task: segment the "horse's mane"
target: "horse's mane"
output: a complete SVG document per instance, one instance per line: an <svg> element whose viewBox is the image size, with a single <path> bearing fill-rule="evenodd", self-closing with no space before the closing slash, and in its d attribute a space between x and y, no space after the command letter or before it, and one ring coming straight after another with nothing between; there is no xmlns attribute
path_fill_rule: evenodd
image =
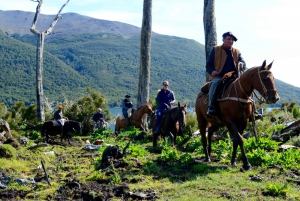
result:
<svg viewBox="0 0 300 201"><path fill-rule="evenodd" d="M138 110L145 106L147 104L145 104L141 106L137 109L135 110Z"/></svg>
<svg viewBox="0 0 300 201"><path fill-rule="evenodd" d="M262 67L260 66L255 66L253 67L252 67L246 70L242 75L248 74L249 73L256 69Z"/></svg>

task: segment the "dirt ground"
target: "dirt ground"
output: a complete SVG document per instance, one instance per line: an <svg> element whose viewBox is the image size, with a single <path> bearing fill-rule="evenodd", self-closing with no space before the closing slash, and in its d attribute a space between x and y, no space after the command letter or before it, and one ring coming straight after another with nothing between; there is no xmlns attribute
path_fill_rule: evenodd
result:
<svg viewBox="0 0 300 201"><path fill-rule="evenodd" d="M65 200L96 201L108 200L112 199L127 200L131 197L131 200L154 200L155 194L151 193L152 192L142 194L143 197L139 194L134 193L129 191L128 185L129 181L125 179L122 185L114 186L110 185L108 180L91 181L83 184L74 179L70 182L66 182L65 185L60 186L55 192L46 199L49 200L57 200L61 201ZM7 189L0 189L0 201L9 201L30 199L32 198L27 194L32 193L35 190L29 191L22 191ZM81 147L85 144L82 140L71 138L71 146L66 139L61 143L59 136L49 138L48 144L53 146L58 145L64 146ZM0 168L0 178L4 178L9 177L9 174L4 170ZM126 165L125 163L119 167L126 169ZM44 143L44 141L36 142L37 143ZM40 182L40 180L38 181L35 177L36 182ZM38 199L32 197L33 201L34 200ZM122 164L122 160L118 161ZM45 181L44 177L41 179ZM134 183L135 181L131 181Z"/></svg>

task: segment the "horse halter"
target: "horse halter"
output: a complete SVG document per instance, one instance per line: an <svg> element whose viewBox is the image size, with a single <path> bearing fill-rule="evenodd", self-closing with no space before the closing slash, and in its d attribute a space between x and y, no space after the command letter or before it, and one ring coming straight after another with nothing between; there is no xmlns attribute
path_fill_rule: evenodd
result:
<svg viewBox="0 0 300 201"><path fill-rule="evenodd" d="M267 70L265 70L259 71L259 67L258 70L258 74L260 82L261 83L264 94L261 96L265 97L263 96L267 95L268 91L273 91L277 92L277 90L273 89L266 89L265 85L263 84L262 79L260 75L260 73L265 72L271 73L271 71Z"/></svg>
<svg viewBox="0 0 300 201"><path fill-rule="evenodd" d="M171 114L171 119L175 122L180 120L181 119L180 116L180 112L183 112L180 107L177 107L176 112L177 113L173 116L171 112L170 116ZM175 119L176 118L178 119Z"/></svg>
<svg viewBox="0 0 300 201"><path fill-rule="evenodd" d="M263 96L267 95L268 91L273 91L277 92L277 90L273 89L267 89L262 81L261 75L260 74L264 72L272 73L271 72L270 70L263 70L259 71L259 68L257 68L258 70L258 74L259 80L261 84L263 91L262 97L265 97ZM246 95L247 99L251 98L249 97L251 96L248 96L242 87L240 81L240 79L238 79L239 85L245 95ZM253 92L257 99L261 101L262 102L266 102L262 100L258 98L258 97L254 91Z"/></svg>

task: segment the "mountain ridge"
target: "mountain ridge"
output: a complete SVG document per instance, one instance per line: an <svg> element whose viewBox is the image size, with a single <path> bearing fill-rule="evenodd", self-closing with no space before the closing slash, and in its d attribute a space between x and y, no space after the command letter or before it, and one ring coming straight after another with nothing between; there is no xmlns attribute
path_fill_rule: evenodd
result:
<svg viewBox="0 0 300 201"><path fill-rule="evenodd" d="M45 80L44 91L47 97L61 101L66 97L60 94L66 94L68 99L75 99L84 93L84 89L89 86L105 95L110 106L119 106L126 92L132 94L132 100L136 101L140 53L140 28L119 22L104 21L92 18L75 14L63 14L63 20L59 20L53 31L52 35L46 37L44 50L45 56L45 63L44 76ZM189 102L192 107L201 87L205 82L205 61L204 46L194 40L173 36L168 36L154 33L152 38L151 57L150 97L153 99L157 90L161 88L162 80L170 80L170 89L174 91L177 100L181 102ZM28 16L34 17L34 12L12 11L0 11L0 29L6 27L0 35L3 39L0 42L0 55L13 55L12 57L2 58L5 62L0 66L1 72L12 71L3 77L5 87L10 86L10 91L0 87L0 92L6 95L0 98L0 102L8 102L12 105L12 100L23 100L27 103L33 102L33 95L35 91L35 79L31 80L29 85L25 85L23 92L19 90L21 84L13 80L6 79L9 75L15 73L19 80L26 83L30 76L24 69L17 68L20 66L31 66L31 74L35 74L35 61L36 37L29 31L32 21ZM276 84L279 94L282 98L280 102L294 101L299 103L300 95L300 88L276 79ZM85 24L80 24L80 32L73 23L69 24L70 16L81 18L77 22L91 21ZM44 15L46 19L39 22L46 24L44 28L52 23L55 15ZM58 73L60 68L70 72L69 78ZM11 40L18 41L14 50L7 45ZM58 91L55 88L56 79L61 80ZM55 71L51 69L52 61L55 61ZM22 51L28 44L30 51ZM27 25L23 24L27 15ZM17 29L20 22L23 27ZM97 34L89 30L98 30ZM92 28L88 29L90 24L94 24ZM111 29L117 25L119 29ZM28 98L28 91L30 91L30 98ZM106 28L100 29L107 24ZM2 18L4 12L6 17Z"/></svg>

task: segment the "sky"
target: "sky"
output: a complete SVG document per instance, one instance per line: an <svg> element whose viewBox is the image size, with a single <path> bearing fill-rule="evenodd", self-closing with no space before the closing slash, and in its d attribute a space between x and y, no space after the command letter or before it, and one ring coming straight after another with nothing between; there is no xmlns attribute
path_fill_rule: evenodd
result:
<svg viewBox="0 0 300 201"><path fill-rule="evenodd" d="M300 0L215 0L216 27L217 31L218 44L222 44L222 34L230 30L238 39L233 45L240 50L246 62L247 67L260 66L265 59L269 65L274 59L272 70L275 78L298 87L300 87L300 68L299 64L300 52L300 41L298 37L300 33L300 14L299 10L300 4ZM152 0L152 31L160 34L176 36L195 40L202 44L205 44L204 38L203 17L203 0ZM141 27L142 22L143 0L71 0L61 13L72 12L100 19L123 22ZM37 3L30 0L0 0L1 4L0 10L19 10L35 12ZM68 0L44 0L40 13L47 14L57 14L61 6Z"/></svg>

